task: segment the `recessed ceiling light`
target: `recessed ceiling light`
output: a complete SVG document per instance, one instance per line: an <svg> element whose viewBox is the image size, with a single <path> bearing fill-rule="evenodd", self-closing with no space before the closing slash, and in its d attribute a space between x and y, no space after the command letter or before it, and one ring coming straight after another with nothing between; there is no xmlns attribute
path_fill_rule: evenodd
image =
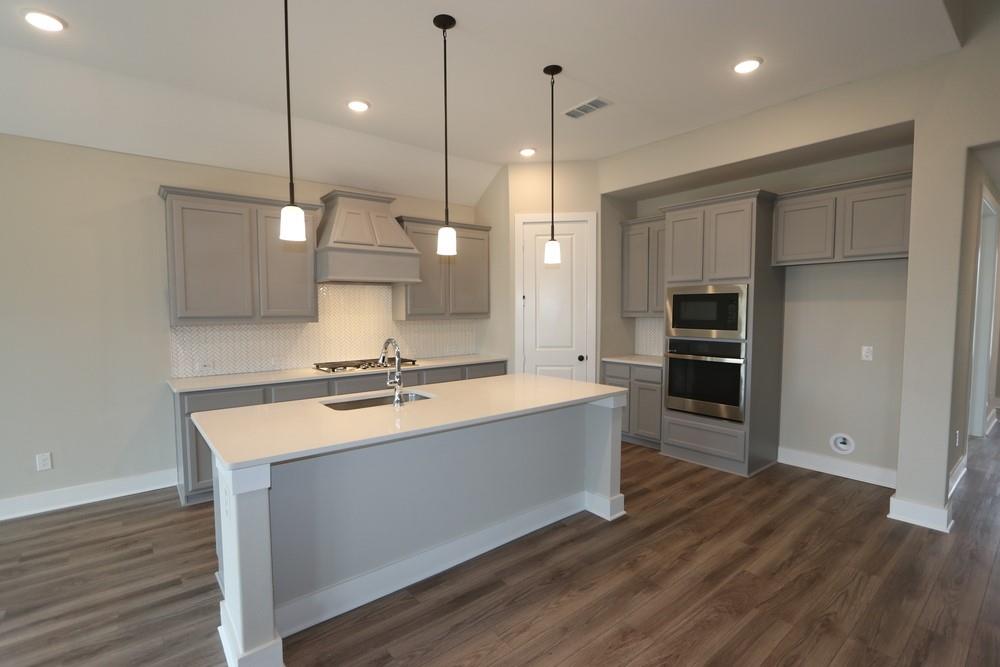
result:
<svg viewBox="0 0 1000 667"><path fill-rule="evenodd" d="M743 74L747 74L753 72L759 68L763 61L763 58L752 58L750 59L744 60L736 64L733 69L736 73Z"/></svg>
<svg viewBox="0 0 1000 667"><path fill-rule="evenodd" d="M66 24L63 20L53 15L37 11L28 11L25 15L25 19L29 24L38 29L47 32L59 32L64 30Z"/></svg>
<svg viewBox="0 0 1000 667"><path fill-rule="evenodd" d="M362 113L366 111L370 108L370 104L366 101L362 100L351 100L347 105L349 109L357 113Z"/></svg>
<svg viewBox="0 0 1000 667"><path fill-rule="evenodd" d="M524 147L519 152L522 157L529 158L535 155L536 151L534 148L528 147Z"/></svg>

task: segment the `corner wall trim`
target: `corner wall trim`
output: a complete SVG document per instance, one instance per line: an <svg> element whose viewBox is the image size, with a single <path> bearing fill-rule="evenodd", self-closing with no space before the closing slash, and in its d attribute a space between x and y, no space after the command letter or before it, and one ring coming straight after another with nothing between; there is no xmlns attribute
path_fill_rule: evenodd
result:
<svg viewBox="0 0 1000 667"><path fill-rule="evenodd" d="M361 575L277 605L275 611L275 623L280 636L285 637L403 588L585 509L586 505L586 492L579 492L544 504L472 533L457 538Z"/></svg>
<svg viewBox="0 0 1000 667"><path fill-rule="evenodd" d="M927 528L945 533L949 532L953 524L951 517L951 508L949 504L944 507L936 507L901 498L894 494L890 499L890 509L888 518Z"/></svg>
<svg viewBox="0 0 1000 667"><path fill-rule="evenodd" d="M949 476L948 495L949 499L953 495L958 485L966 473L967 467L967 455L963 455L953 468Z"/></svg>
<svg viewBox="0 0 1000 667"><path fill-rule="evenodd" d="M989 410L985 432L985 436L989 437L1000 421L998 421L998 411L1000 408L994 408Z"/></svg>
<svg viewBox="0 0 1000 667"><path fill-rule="evenodd" d="M173 486L177 484L176 469L171 468L141 474L66 487L52 490L0 499L0 521L33 515L51 511Z"/></svg>
<svg viewBox="0 0 1000 667"><path fill-rule="evenodd" d="M896 470L892 469L804 451L779 447L777 462L807 469L894 489L896 488Z"/></svg>

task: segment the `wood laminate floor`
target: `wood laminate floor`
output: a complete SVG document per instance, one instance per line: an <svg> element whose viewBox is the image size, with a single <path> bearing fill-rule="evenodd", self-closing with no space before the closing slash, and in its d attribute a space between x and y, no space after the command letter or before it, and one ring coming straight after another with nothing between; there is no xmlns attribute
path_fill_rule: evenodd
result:
<svg viewBox="0 0 1000 667"><path fill-rule="evenodd" d="M284 640L286 665L851 665L1000 665L1000 438L972 444L969 469L955 502L956 529L945 535L885 519L890 490L781 465L747 480L666 458L641 447L624 446L622 475L628 517L611 525L583 512L414 586ZM0 524L0 665L223 665L217 633L218 611L211 505L179 508L174 491L164 490Z"/></svg>

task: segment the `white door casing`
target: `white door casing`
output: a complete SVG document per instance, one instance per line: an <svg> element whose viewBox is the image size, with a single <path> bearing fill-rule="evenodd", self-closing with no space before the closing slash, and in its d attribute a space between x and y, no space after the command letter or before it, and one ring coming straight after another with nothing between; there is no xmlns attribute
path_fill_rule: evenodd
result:
<svg viewBox="0 0 1000 667"><path fill-rule="evenodd" d="M515 366L519 372L595 382L597 377L596 348L597 238L596 213L556 213L556 237L561 243L562 264L546 266L543 262L543 248L550 235L550 214L519 214L515 216L515 329Z"/></svg>

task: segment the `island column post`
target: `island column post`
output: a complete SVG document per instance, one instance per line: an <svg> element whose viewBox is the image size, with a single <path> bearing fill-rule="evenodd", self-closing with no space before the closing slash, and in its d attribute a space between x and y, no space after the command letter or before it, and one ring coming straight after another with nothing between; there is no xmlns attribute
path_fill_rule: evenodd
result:
<svg viewBox="0 0 1000 667"><path fill-rule="evenodd" d="M585 468L586 510L609 521L613 521L625 515L624 498L620 491L621 468L621 444L622 412L627 404L627 395L623 392L586 405L586 461Z"/></svg>

